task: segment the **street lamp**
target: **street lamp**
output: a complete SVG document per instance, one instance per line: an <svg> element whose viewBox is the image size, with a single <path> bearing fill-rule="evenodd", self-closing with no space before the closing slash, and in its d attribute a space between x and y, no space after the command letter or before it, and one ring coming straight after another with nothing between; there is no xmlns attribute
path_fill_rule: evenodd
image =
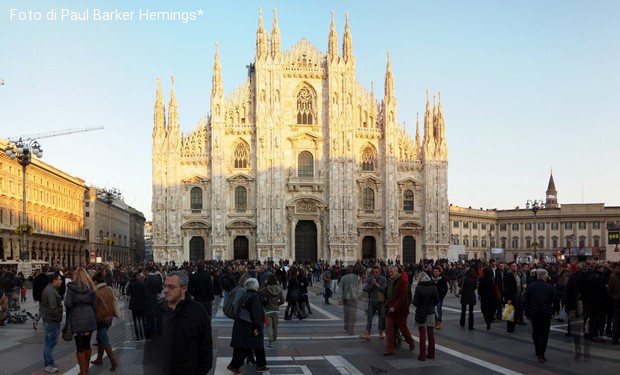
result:
<svg viewBox="0 0 620 375"><path fill-rule="evenodd" d="M115 245L114 239L110 238L111 230L111 219L110 212L112 203L117 199L121 199L122 195L120 190L116 188L109 188L111 189L104 188L100 188L97 193L97 198L105 202L108 206L108 230L107 235L105 239L104 244L108 246L108 255L107 253L108 260L111 255L111 246Z"/></svg>
<svg viewBox="0 0 620 375"><path fill-rule="evenodd" d="M526 204L526 208L532 211L534 215L534 231L533 229L534 237L534 241L531 245L534 249L534 258L538 257L536 251L539 246L537 235L537 224L536 222L537 212L541 209L545 208L545 202L541 199L539 200L527 200Z"/></svg>
<svg viewBox="0 0 620 375"><path fill-rule="evenodd" d="M23 262L29 259L27 244L27 235L32 234L33 228L27 223L26 184L26 172L27 166L31 164L33 155L41 159L43 150L38 142L33 139L22 140L22 137L18 141L9 143L4 153L12 160L16 159L22 167L23 181L22 185L23 191L23 208L22 212L23 216L21 225L15 231L22 234L21 254L20 258Z"/></svg>

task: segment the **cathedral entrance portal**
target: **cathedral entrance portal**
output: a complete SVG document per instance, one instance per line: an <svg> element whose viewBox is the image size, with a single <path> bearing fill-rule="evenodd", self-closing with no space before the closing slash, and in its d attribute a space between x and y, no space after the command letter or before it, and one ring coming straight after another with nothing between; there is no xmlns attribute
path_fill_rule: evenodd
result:
<svg viewBox="0 0 620 375"><path fill-rule="evenodd" d="M249 259L249 242L246 236L239 236L234 239L234 259Z"/></svg>
<svg viewBox="0 0 620 375"><path fill-rule="evenodd" d="M302 220L297 223L295 230L295 260L299 261L312 260L317 260L317 229L315 223L309 220Z"/></svg>
<svg viewBox="0 0 620 375"><path fill-rule="evenodd" d="M403 254L403 264L408 264L408 263L412 264L416 262L416 243L415 239L411 236L407 236L403 238L402 248Z"/></svg>
<svg viewBox="0 0 620 375"><path fill-rule="evenodd" d="M195 264L197 262L205 259L205 243L203 237L192 237L189 243L189 261Z"/></svg>
<svg viewBox="0 0 620 375"><path fill-rule="evenodd" d="M376 259L376 241L374 237L370 236L366 236L363 240L362 245L362 259Z"/></svg>

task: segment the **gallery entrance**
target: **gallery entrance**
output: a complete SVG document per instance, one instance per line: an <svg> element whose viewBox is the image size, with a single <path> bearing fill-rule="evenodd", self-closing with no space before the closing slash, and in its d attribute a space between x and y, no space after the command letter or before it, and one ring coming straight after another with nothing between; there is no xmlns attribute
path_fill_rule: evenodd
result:
<svg viewBox="0 0 620 375"><path fill-rule="evenodd" d="M314 221L308 220L302 220L297 223L295 230L295 260L300 261L310 260L315 261L317 260L317 229Z"/></svg>

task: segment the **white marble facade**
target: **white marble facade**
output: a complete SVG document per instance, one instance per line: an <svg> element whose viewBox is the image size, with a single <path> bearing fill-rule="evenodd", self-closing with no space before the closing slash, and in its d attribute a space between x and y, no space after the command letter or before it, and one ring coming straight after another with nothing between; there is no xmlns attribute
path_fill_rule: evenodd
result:
<svg viewBox="0 0 620 375"><path fill-rule="evenodd" d="M446 256L449 239L447 185L447 149L441 100L427 98L423 122L423 138L418 124L414 138L397 121L397 103L389 54L385 74L385 88L381 99L375 97L374 87L364 88L356 80L356 64L352 49L352 35L347 17L340 50L333 13L326 54L304 39L285 51L281 50L279 29L275 12L271 32L266 31L261 13L256 36L255 61L249 68L249 80L225 97L217 44L213 71L210 113L188 134L181 135L173 79L168 108L164 106L161 84L158 79L152 140L153 186L153 252L155 261L246 258L255 259L340 259L349 262L366 257L411 261L425 257L434 258Z"/></svg>

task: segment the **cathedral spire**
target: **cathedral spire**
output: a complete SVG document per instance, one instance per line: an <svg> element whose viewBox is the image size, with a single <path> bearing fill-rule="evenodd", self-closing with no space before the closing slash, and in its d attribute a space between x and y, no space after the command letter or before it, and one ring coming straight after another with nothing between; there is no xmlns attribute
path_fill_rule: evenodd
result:
<svg viewBox="0 0 620 375"><path fill-rule="evenodd" d="M168 123L169 130L178 129L178 114L176 94L174 86L174 75L172 75L171 78L172 85L169 104Z"/></svg>
<svg viewBox="0 0 620 375"><path fill-rule="evenodd" d="M439 90L438 95L437 122L436 129L437 127L437 137L436 141L437 151L437 158L440 160L447 160L448 156L447 144L446 140L445 131L445 125L443 112L441 100L441 93Z"/></svg>
<svg viewBox="0 0 620 375"><path fill-rule="evenodd" d="M328 43L328 58L331 60L338 57L338 35L336 29L334 17L334 13L332 10L331 15L331 22Z"/></svg>
<svg viewBox="0 0 620 375"><path fill-rule="evenodd" d="M271 35L271 46L270 51L273 58L279 56L281 52L281 42L280 31L278 26L277 17L277 12L275 7L273 11L274 15L273 25Z"/></svg>
<svg viewBox="0 0 620 375"><path fill-rule="evenodd" d="M387 98L394 98L394 83L392 71L391 66L390 53L388 49L387 54L387 61L385 77L385 86L384 84L385 96Z"/></svg>
<svg viewBox="0 0 620 375"><path fill-rule="evenodd" d="M348 17L348 13L345 13L345 31L343 35L343 57L345 62L347 62L352 59L352 40L349 23Z"/></svg>
<svg viewBox="0 0 620 375"><path fill-rule="evenodd" d="M157 77L157 84L156 99L154 107L154 133L165 130L166 123L165 116L165 108L163 102L161 80Z"/></svg>
<svg viewBox="0 0 620 375"><path fill-rule="evenodd" d="M267 50L266 39L266 34L263 22L262 12L262 8L259 8L259 23L256 34L257 34L256 47L256 60L260 59L261 57L265 56Z"/></svg>
<svg viewBox="0 0 620 375"><path fill-rule="evenodd" d="M421 142L420 133L419 114L420 113L416 113L416 129L415 142L415 146L416 152L420 152Z"/></svg>
<svg viewBox="0 0 620 375"><path fill-rule="evenodd" d="M433 114L431 111L430 102L430 98L429 93L427 88L427 94L426 109L424 117L424 128L423 151L423 155L426 160L433 160L435 153L434 125L433 122Z"/></svg>
<svg viewBox="0 0 620 375"><path fill-rule="evenodd" d="M212 96L218 96L223 94L222 68L220 63L219 52L219 44L216 40L216 45L213 69L212 86Z"/></svg>

